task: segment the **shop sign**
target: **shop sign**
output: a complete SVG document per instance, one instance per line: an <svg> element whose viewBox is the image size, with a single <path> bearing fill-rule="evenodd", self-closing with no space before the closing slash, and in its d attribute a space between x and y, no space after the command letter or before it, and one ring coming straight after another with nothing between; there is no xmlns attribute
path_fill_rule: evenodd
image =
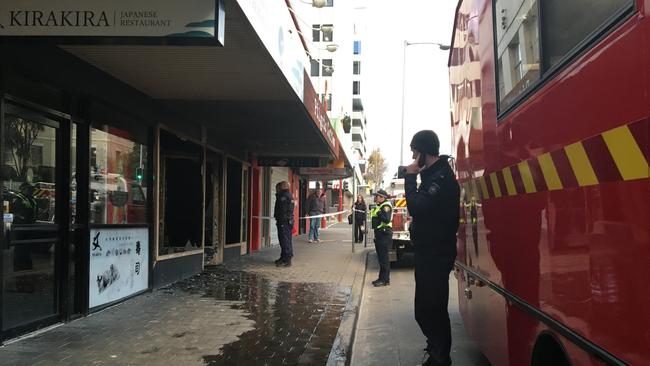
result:
<svg viewBox="0 0 650 366"><path fill-rule="evenodd" d="M222 0L187 0L183 1L161 0L114 0L110 1L98 0L59 0L55 1L39 0L1 0L0 5L0 36L43 36L66 37L139 37L194 38L216 39L222 42L223 16Z"/></svg>
<svg viewBox="0 0 650 366"><path fill-rule="evenodd" d="M306 72L304 72L304 105L315 124L327 142L335 158L338 159L339 155L339 141L327 115L327 114L314 89Z"/></svg>
<svg viewBox="0 0 650 366"><path fill-rule="evenodd" d="M90 259L89 306L92 308L119 300L148 288L149 278L149 251L148 228L97 228L90 231Z"/></svg>
<svg viewBox="0 0 650 366"><path fill-rule="evenodd" d="M266 166L289 167L317 167L321 166L321 160L317 157L257 157L257 166Z"/></svg>
<svg viewBox="0 0 650 366"><path fill-rule="evenodd" d="M298 168L298 175L311 177L315 178L330 179L336 179L349 177L352 173L346 168L308 168Z"/></svg>

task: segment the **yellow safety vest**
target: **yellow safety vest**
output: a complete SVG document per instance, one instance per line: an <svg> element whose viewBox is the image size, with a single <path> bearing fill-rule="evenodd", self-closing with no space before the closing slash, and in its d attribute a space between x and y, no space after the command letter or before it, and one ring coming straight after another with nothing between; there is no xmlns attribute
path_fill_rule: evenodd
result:
<svg viewBox="0 0 650 366"><path fill-rule="evenodd" d="M371 214L371 219L376 218L377 218L380 211L384 206L388 206L390 208L391 214L391 221L388 223L380 222L380 224L376 227L373 228L375 229L379 229L392 228L392 207L391 203L387 200L381 204L373 209L370 214Z"/></svg>

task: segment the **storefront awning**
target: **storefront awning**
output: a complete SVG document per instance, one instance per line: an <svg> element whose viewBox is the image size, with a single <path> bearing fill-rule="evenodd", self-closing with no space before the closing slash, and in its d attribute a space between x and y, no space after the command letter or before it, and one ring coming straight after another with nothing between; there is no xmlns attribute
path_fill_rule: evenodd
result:
<svg viewBox="0 0 650 366"><path fill-rule="evenodd" d="M91 44L60 44L61 48L165 105L182 112L188 122L198 122L205 126L214 141L207 141L216 145L236 144L250 153L272 156L307 156L337 158L341 152L340 144L329 123L325 124L319 114L325 114L312 88L304 85L304 68L309 62L292 19L284 1L252 2L248 0L224 0L225 32L223 47L208 46Z"/></svg>

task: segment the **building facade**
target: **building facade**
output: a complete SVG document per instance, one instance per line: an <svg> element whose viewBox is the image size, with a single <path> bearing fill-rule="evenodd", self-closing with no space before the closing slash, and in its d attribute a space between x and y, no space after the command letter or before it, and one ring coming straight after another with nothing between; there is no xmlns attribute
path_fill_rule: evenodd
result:
<svg viewBox="0 0 650 366"><path fill-rule="evenodd" d="M0 11L0 89L0 152L3 207L0 260L0 342L51 324L78 318L149 290L198 273L205 267L237 258L272 243L274 182L288 180L299 207L303 181L298 171L303 167L349 166L348 160L308 77L308 54L286 1L223 0L219 1L193 0L182 7L172 1L124 2L79 2L79 7L92 10L66 11L44 0L2 2Z"/></svg>

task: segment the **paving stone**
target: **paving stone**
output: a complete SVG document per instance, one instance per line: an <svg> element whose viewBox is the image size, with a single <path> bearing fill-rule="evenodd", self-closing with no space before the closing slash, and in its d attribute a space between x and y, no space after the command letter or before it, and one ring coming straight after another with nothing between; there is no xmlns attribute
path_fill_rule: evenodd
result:
<svg viewBox="0 0 650 366"><path fill-rule="evenodd" d="M0 365L167 365L182 366L205 365L267 365L325 364L336 335L350 291L353 279L345 276L348 266L356 265L355 256L366 255L358 251L355 255L351 251L351 244L342 242L350 236L349 226L343 224L338 228L322 231L322 237L332 241L316 244L307 244L303 238L295 238L293 266L288 268L276 268L273 262L279 255L279 247L268 248L231 263L207 269L201 274L168 287L142 295L100 312L50 330L36 337L24 339L0 348Z"/></svg>

